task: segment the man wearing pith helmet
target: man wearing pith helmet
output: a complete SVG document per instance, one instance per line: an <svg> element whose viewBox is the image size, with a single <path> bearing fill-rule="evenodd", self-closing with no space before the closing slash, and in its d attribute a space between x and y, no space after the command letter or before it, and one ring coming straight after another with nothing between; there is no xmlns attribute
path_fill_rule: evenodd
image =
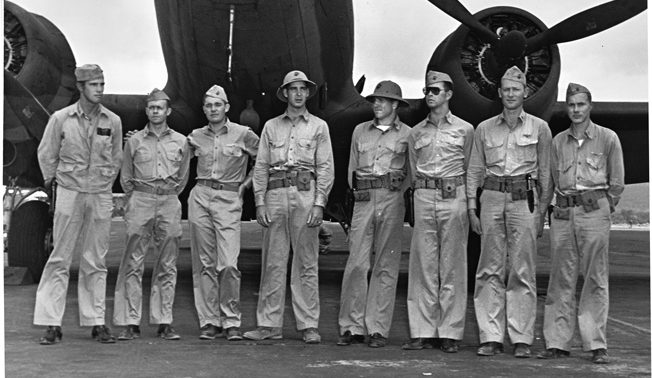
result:
<svg viewBox="0 0 652 378"><path fill-rule="evenodd" d="M241 274L237 265L240 249L241 218L244 192L252 183L252 173L251 166L257 154L259 138L250 128L230 121L226 115L230 107L227 95L222 87L214 85L205 92L203 99L203 110L209 123L205 126L194 130L188 137L191 152L197 157L197 167L196 184L193 188L188 199L188 217L190 229L194 300L200 327L199 339L210 340L224 333L228 341L241 340L240 282Z"/></svg>
<svg viewBox="0 0 652 378"><path fill-rule="evenodd" d="M245 338L257 340L282 338L283 315L285 302L286 274L290 247L293 252L291 280L292 303L298 330L302 332L304 342L310 344L321 343L318 327L320 311L318 284L318 232L334 177L333 157L328 126L325 121L309 113L305 102L316 93L316 84L308 79L303 72L295 70L288 73L277 91L277 97L288 105L283 114L267 121L262 132L258 156L254 170L254 191L258 223L265 228L263 239L261 277L257 308L257 328L244 334Z"/></svg>
<svg viewBox="0 0 652 378"><path fill-rule="evenodd" d="M535 275L536 239L542 235L543 221L552 193L550 174L550 156L551 134L548 123L523 111L523 103L527 94L526 75L514 65L504 73L498 93L503 105L502 113L480 123L474 133L474 142L467 174L468 217L473 231L481 235L481 251L476 277L474 302L481 346L476 350L479 356L490 356L502 352L506 322L508 335L514 348L514 357L527 358L531 356L530 346L534 338L534 326L536 315L536 290ZM476 191L480 186L483 190L480 198L476 198ZM475 214L479 202L481 206L480 217Z"/></svg>
<svg viewBox="0 0 652 378"><path fill-rule="evenodd" d="M349 235L349 254L342 282L339 318L340 337L337 344L343 346L364 341L365 335L369 335L368 346L373 347L384 347L387 342L394 310L396 288L402 247L401 243L405 209L403 192L407 187L408 162L407 147L407 137L411 128L398 119L397 108L409 105L402 97L401 87L391 81L382 81L376 87L372 95L366 97L373 105L374 119L357 125L352 134L348 172L349 185L353 190L355 202ZM368 275L372 252L374 257L371 277L368 283Z"/></svg>
<svg viewBox="0 0 652 378"><path fill-rule="evenodd" d="M79 101L54 113L49 120L38 148L38 159L46 187L51 187L56 179L56 207L54 217L53 234L54 248L46 264L37 290L33 324L49 326L40 340L41 344L48 345L60 342L62 338L61 326L69 280L69 271L73 255L80 255L78 290L79 320L81 326L92 326L91 337L102 343L114 343L115 339L105 324L106 267L105 258L109 245L111 218L113 207L112 186L121 166L122 152L122 127L120 118L101 104L105 83L102 69L96 64L86 64L75 69L76 85L80 93Z"/></svg>
<svg viewBox="0 0 652 378"><path fill-rule="evenodd" d="M178 197L187 183L190 156L185 136L171 129L166 121L171 112L170 99L165 92L155 88L147 97L145 110L149 123L129 138L125 145L120 181L127 198L125 217L127 238L126 246L120 266L116 285L113 321L115 325L124 327L117 340L130 340L140 337L140 329L142 306L142 280L146 253L154 243L156 258L152 274L149 313L149 323L158 325L157 336L167 340L176 340L180 337L171 326L177 274L176 263L179 250L179 241L182 234L181 223L181 204Z"/></svg>
<svg viewBox="0 0 652 378"><path fill-rule="evenodd" d="M411 179L414 190L414 228L410 251L408 291L408 312L411 340L403 345L403 349L420 349L432 347L434 338L439 339L442 351L450 353L458 352L458 341L463 339L466 310L467 292L467 269L466 250L468 235L468 223L465 178L473 141L473 126L450 112L448 104L453 95L453 83L448 74L435 71L427 71L424 91L425 101L431 112L426 118L412 128L408 139Z"/></svg>
<svg viewBox="0 0 652 378"><path fill-rule="evenodd" d="M550 231L552 264L545 306L543 331L547 349L538 355L539 358L555 358L569 355L572 340L575 329L576 315L584 351L592 351L592 362L599 364L608 363L606 332L609 302L609 266L608 257L611 216L624 189L624 169L622 148L616 133L591 121L592 98L589 90L582 85L570 83L566 93L566 105L571 124L569 128L555 136L552 143L552 175L556 197ZM576 288L578 273L585 277L578 305L576 301Z"/></svg>

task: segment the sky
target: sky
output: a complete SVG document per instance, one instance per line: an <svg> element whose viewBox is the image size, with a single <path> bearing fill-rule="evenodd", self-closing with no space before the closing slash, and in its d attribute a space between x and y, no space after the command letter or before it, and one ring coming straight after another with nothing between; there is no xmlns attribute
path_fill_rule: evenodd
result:
<svg viewBox="0 0 652 378"><path fill-rule="evenodd" d="M97 63L104 69L107 80L106 93L123 94L140 94L149 92L154 87L162 88L168 80L158 34L153 0L13 0L28 11L44 16L56 25L67 38L78 64ZM403 89L405 98L421 98L425 68L434 50L444 38L458 27L459 23L425 0L354 0L355 43L353 83L364 74L367 80L363 94L369 94L378 81L390 79L396 81ZM604 32L576 41L559 44L562 66L559 87L562 97L569 82L581 83L591 89L595 101L648 101L648 10L641 14ZM473 13L491 6L506 5L523 8L536 16L550 27L570 16L604 2L603 0L551 0L547 1L531 0L462 0L462 4Z"/></svg>

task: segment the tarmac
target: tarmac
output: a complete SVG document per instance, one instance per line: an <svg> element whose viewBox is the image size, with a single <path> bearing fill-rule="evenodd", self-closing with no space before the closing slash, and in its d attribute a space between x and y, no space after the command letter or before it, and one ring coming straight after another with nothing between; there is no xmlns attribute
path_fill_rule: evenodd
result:
<svg viewBox="0 0 652 378"><path fill-rule="evenodd" d="M450 377L540 377L563 376L584 377L651 376L650 317L650 231L611 230L610 255L610 306L608 333L610 365L597 365L590 363L590 353L582 351L579 335L575 335L570 357L555 360L517 359L512 356L512 348L506 340L505 354L489 357L477 357L478 333L471 294L468 301L465 334L458 354L446 354L438 350L403 351L400 345L409 338L406 303L408 248L411 229L406 226L396 304L388 347L374 349L362 344L341 347L335 345L338 337L337 319L342 275L348 254L345 236L337 224L328 224L334 232L331 253L320 256L321 345L305 345L295 327L288 287L282 340L256 342L247 340L230 342L222 338L211 341L198 340L198 322L194 307L189 244L186 224L178 262L178 279L174 310L174 326L183 338L175 342L156 338L156 326L142 323L142 339L101 345L90 338L90 328L80 328L77 308L77 258L73 261L61 344L43 347L37 343L44 331L43 327L31 325L37 285L4 286L5 376L10 377L253 377L419 377L427 376ZM260 243L263 229L256 224L244 222L239 266L242 272L241 304L243 332L254 328L260 268ZM542 333L543 312L549 269L548 235L546 231L538 246L537 273L538 303L533 354L545 349ZM112 225L111 247L106 259L109 272L107 283L107 325L111 326L114 287L124 243L124 223L116 218ZM144 278L143 319L148 320L148 299L153 255L149 254ZM112 327L116 336L120 329Z"/></svg>

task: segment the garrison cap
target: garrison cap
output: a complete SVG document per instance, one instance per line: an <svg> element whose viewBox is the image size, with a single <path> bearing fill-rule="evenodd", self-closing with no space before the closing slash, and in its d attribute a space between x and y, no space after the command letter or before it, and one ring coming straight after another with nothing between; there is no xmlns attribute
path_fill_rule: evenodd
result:
<svg viewBox="0 0 652 378"><path fill-rule="evenodd" d="M225 91L221 86L217 85L213 85L213 86L209 88L205 94L205 97L208 97L220 99L224 101L224 103L228 103L228 98Z"/></svg>
<svg viewBox="0 0 652 378"><path fill-rule="evenodd" d="M148 95L146 101L146 102L164 100L170 101L170 99L167 94L163 91L158 89L159 88L154 88Z"/></svg>
<svg viewBox="0 0 652 378"><path fill-rule="evenodd" d="M376 97L381 97L399 101L399 105L409 105L409 103L402 98L402 93L401 89L399 85L392 81L387 80L385 81L381 81L375 88L374 93L366 97L367 101L373 102Z"/></svg>
<svg viewBox="0 0 652 378"><path fill-rule="evenodd" d="M82 82L99 79L104 79L103 72L99 65L95 64L85 64L75 69L75 74L77 82Z"/></svg>
<svg viewBox="0 0 652 378"><path fill-rule="evenodd" d="M576 94L585 93L589 96L591 96L591 94L589 90L585 87L579 84L573 83L569 83L566 93L566 97L568 97Z"/></svg>
<svg viewBox="0 0 652 378"><path fill-rule="evenodd" d="M294 82L301 81L305 82L306 86L308 87L309 91L308 99L312 97L316 94L317 85L312 81L307 78L306 74L301 71L297 70L289 71L284 78L282 85L277 89L277 98L284 102L287 102L287 98L283 94L282 90L288 85Z"/></svg>
<svg viewBox="0 0 652 378"><path fill-rule="evenodd" d="M526 77L524 73L516 66L513 66L507 70L502 77L501 80L509 80L518 82L526 86Z"/></svg>
<svg viewBox="0 0 652 378"><path fill-rule="evenodd" d="M426 87L429 87L436 83L441 82L445 82L449 83L451 87L453 86L453 82L449 75L448 74L432 70L428 70L426 74Z"/></svg>

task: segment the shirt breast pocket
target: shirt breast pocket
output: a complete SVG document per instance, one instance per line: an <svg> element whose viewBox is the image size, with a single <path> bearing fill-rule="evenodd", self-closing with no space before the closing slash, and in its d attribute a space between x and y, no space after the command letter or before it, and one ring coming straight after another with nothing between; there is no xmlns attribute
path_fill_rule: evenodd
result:
<svg viewBox="0 0 652 378"><path fill-rule="evenodd" d="M583 176L586 180L596 184L602 183L606 182L606 157L603 153L597 152L591 152L586 156L585 163L585 171Z"/></svg>
<svg viewBox="0 0 652 378"><path fill-rule="evenodd" d="M503 146L505 141L501 140L495 140L487 139L485 142L485 159L488 166L500 164L504 160L504 156L505 152Z"/></svg>
<svg viewBox="0 0 652 378"><path fill-rule="evenodd" d="M300 140L299 138L297 160L300 162L308 164L313 164L315 160L316 141L313 139L301 138Z"/></svg>
<svg viewBox="0 0 652 378"><path fill-rule="evenodd" d="M174 149L168 150L167 149L166 154L168 161L170 161L172 165L176 167L180 166L181 162L183 158L183 153L181 148L176 148Z"/></svg>
<svg viewBox="0 0 652 378"><path fill-rule="evenodd" d="M463 147L464 143L464 137L459 135L458 135L447 134L442 137L444 144L445 142L448 146L459 147Z"/></svg>
<svg viewBox="0 0 652 378"><path fill-rule="evenodd" d="M516 143L517 147L517 156L521 162L529 163L533 163L537 161L537 151L538 139L535 137L527 136L523 135L517 139Z"/></svg>
<svg viewBox="0 0 652 378"><path fill-rule="evenodd" d="M373 154L375 144L370 142L359 141L357 142L358 160L358 168L364 168L369 167L373 164L374 152Z"/></svg>
<svg viewBox="0 0 652 378"><path fill-rule="evenodd" d="M243 154L242 147L236 144L228 144L223 148L222 153L228 157L234 158L238 158L242 156Z"/></svg>
<svg viewBox="0 0 652 378"><path fill-rule="evenodd" d="M274 140L269 142L270 160L271 165L276 165L281 164L286 162L285 149L286 151L286 140Z"/></svg>

